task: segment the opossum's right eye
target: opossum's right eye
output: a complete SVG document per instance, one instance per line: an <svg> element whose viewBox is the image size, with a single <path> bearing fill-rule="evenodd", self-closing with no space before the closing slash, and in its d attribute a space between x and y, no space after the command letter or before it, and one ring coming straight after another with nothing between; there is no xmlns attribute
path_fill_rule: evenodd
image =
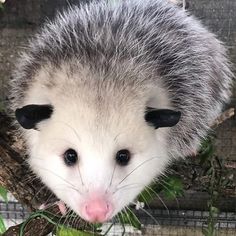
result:
<svg viewBox="0 0 236 236"><path fill-rule="evenodd" d="M67 166L72 166L76 164L78 160L78 156L76 151L73 149L68 149L64 154L64 161Z"/></svg>
<svg viewBox="0 0 236 236"><path fill-rule="evenodd" d="M119 150L116 154L116 161L120 166L124 166L128 164L129 161L131 156L130 151L126 149L121 149L123 150Z"/></svg>

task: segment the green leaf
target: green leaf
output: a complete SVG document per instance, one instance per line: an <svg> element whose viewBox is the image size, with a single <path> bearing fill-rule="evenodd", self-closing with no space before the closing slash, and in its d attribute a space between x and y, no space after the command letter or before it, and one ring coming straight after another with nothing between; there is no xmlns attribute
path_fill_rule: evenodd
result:
<svg viewBox="0 0 236 236"><path fill-rule="evenodd" d="M0 234L2 234L6 231L6 227L4 223L4 221L2 215L0 215Z"/></svg>
<svg viewBox="0 0 236 236"><path fill-rule="evenodd" d="M162 191L166 198L170 199L174 199L179 196L182 196L184 191L183 186L182 180L177 177L173 176L172 177L168 177L165 182L165 187Z"/></svg>
<svg viewBox="0 0 236 236"><path fill-rule="evenodd" d="M141 223L134 213L130 210L129 211L123 212L118 214L118 217L121 223L124 224L128 224L134 227L134 228L141 229Z"/></svg>
<svg viewBox="0 0 236 236"><path fill-rule="evenodd" d="M214 154L215 150L213 143L213 137L212 135L208 135L208 137L206 139L202 141L201 146L199 153L200 161L200 165L203 165L204 164L212 158Z"/></svg>
<svg viewBox="0 0 236 236"><path fill-rule="evenodd" d="M147 204L151 202L156 196L155 190L150 190L149 188L145 188L139 195L137 199L138 199L139 202L143 202Z"/></svg>
<svg viewBox="0 0 236 236"><path fill-rule="evenodd" d="M62 227L64 228L58 228L57 231L56 235L59 236L96 236L96 234L82 231L73 229L71 228L66 228Z"/></svg>
<svg viewBox="0 0 236 236"><path fill-rule="evenodd" d="M206 147L206 149L200 153L200 165L204 165L202 164L206 163L207 160L211 159L211 157L212 157L214 153L214 149L212 145L208 145L210 146Z"/></svg>
<svg viewBox="0 0 236 236"><path fill-rule="evenodd" d="M213 206L212 207L211 205L210 210L213 214L218 214L219 213L219 209Z"/></svg>
<svg viewBox="0 0 236 236"><path fill-rule="evenodd" d="M153 182L140 193L137 199L139 202L143 202L147 204L149 203L158 196L158 192L159 194L162 190L163 188L162 184L161 186L158 182ZM161 180L160 181L161 183Z"/></svg>
<svg viewBox="0 0 236 236"><path fill-rule="evenodd" d="M7 195L7 191L4 187L0 186L0 198L1 196L6 203L8 202Z"/></svg>
<svg viewBox="0 0 236 236"><path fill-rule="evenodd" d="M209 232L207 228L203 228L202 231L203 235L205 236L209 236Z"/></svg>

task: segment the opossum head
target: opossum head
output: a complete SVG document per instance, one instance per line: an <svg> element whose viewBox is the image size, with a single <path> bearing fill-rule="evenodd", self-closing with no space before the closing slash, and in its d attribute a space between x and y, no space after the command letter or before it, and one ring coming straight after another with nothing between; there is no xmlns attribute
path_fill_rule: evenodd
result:
<svg viewBox="0 0 236 236"><path fill-rule="evenodd" d="M166 145L166 137L169 127L174 125L179 121L180 113L163 107L153 107L155 103L154 99L150 97L151 92L150 88L138 88L129 84L110 82L110 80L99 82L90 78L86 83L74 79L63 81L62 76L54 75L62 81L54 86L42 85L42 80L38 79L40 85L36 82L29 90L25 105L16 111L17 120L25 130L26 138L30 153L29 162L33 169L57 196L79 215L86 220L92 222L103 222L110 219L127 205L158 175L163 171L169 160ZM162 94L161 90L156 88L154 93ZM168 100L160 96L159 102Z"/></svg>

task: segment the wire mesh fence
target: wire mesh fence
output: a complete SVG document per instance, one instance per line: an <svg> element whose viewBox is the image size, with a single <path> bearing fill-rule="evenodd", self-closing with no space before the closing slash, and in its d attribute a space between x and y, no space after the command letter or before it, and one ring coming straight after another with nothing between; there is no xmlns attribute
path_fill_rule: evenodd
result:
<svg viewBox="0 0 236 236"><path fill-rule="evenodd" d="M181 210L146 209L144 210L135 210L135 213L139 219L142 224L141 230L136 229L129 225L121 225L118 221L108 222L102 226L102 232L106 232L109 227L110 229L107 235L112 236L136 236L140 235L151 236L157 235L164 236L199 236L204 235L203 232L209 225L209 212L205 211ZM0 213L3 217L7 227L18 224L27 218L30 214L21 204L15 201L11 201L7 203L0 201ZM214 236L236 236L236 212L220 212L215 219L214 224L215 231Z"/></svg>
<svg viewBox="0 0 236 236"><path fill-rule="evenodd" d="M9 227L20 223L29 216L30 213L23 207L20 203L13 201L7 203L3 202L0 201L0 213L2 216L4 220L7 227Z"/></svg>

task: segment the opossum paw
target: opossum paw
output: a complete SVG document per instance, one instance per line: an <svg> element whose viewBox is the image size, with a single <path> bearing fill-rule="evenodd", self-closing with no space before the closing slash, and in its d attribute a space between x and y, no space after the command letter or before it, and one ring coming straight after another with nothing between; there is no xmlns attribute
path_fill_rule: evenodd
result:
<svg viewBox="0 0 236 236"><path fill-rule="evenodd" d="M64 202L62 201L58 201L53 204L45 204L45 203L39 206L38 209L40 210L44 210L52 206L53 205L57 205L59 209L61 214L64 216L65 216L67 212L67 208Z"/></svg>
<svg viewBox="0 0 236 236"><path fill-rule="evenodd" d="M67 212L67 209L65 203L63 201L59 201L55 204L57 204L62 215L65 216Z"/></svg>

